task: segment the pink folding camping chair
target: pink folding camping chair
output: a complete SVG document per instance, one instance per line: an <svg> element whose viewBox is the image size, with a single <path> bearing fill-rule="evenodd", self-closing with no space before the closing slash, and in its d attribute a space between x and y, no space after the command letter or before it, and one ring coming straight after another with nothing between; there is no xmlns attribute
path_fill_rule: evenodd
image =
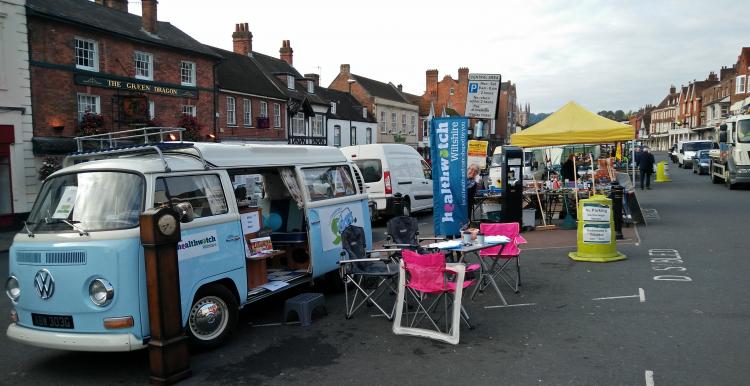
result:
<svg viewBox="0 0 750 386"><path fill-rule="evenodd" d="M476 295L477 291L481 291L489 285L492 285L496 290L505 304L507 304L498 287L495 279L499 277L518 294L521 281L520 266L519 259L521 251L517 245L526 243L526 240L519 234L520 230L519 222L511 223L484 223L480 224L480 231L486 236L505 236L511 240L503 246L498 246L484 249L480 251L479 256L484 270L481 283L477 287L474 292L472 298ZM486 265L489 260L491 265ZM510 268L515 264L515 269Z"/></svg>
<svg viewBox="0 0 750 386"><path fill-rule="evenodd" d="M402 253L402 259L400 263L398 292L395 316L393 326L393 333L425 337L442 341L453 344L458 344L460 336L460 324L462 319L468 324L468 316L461 306L461 301L463 290L475 283L475 280L465 280L466 268L465 264L446 264L444 253L433 253L421 255L417 252L404 249ZM442 316L445 316L445 329L438 325ZM409 306L414 310L409 312Z"/></svg>

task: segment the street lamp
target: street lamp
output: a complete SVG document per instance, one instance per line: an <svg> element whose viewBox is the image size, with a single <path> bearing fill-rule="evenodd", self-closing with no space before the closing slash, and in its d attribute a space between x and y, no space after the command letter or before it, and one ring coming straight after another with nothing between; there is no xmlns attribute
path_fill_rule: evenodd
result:
<svg viewBox="0 0 750 386"><path fill-rule="evenodd" d="M352 96L351 92L352 84L357 82L356 81L355 79L349 78L348 80L347 78L348 88L348 92L350 99L350 104L351 102ZM355 145L352 140L353 139L352 134L352 124L351 113L350 111L349 117L349 121L350 141L350 145ZM356 134L355 132L355 136L356 138Z"/></svg>

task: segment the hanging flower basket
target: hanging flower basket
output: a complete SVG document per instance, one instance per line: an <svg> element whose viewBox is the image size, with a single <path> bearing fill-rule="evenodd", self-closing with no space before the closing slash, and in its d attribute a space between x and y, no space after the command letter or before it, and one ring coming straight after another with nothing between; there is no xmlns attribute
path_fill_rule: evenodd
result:
<svg viewBox="0 0 750 386"><path fill-rule="evenodd" d="M200 125L197 119L191 115L183 114L178 122L177 126L186 129L183 133L183 140L195 142L203 140L200 135L201 129Z"/></svg>
<svg viewBox="0 0 750 386"><path fill-rule="evenodd" d="M42 164L38 171L38 176L40 180L44 180L50 175L62 167L60 158L56 157L45 157Z"/></svg>
<svg viewBox="0 0 750 386"><path fill-rule="evenodd" d="M93 113L85 113L82 117L79 126L79 135L84 136L94 135L100 133L104 125L104 121L103 117L99 114Z"/></svg>

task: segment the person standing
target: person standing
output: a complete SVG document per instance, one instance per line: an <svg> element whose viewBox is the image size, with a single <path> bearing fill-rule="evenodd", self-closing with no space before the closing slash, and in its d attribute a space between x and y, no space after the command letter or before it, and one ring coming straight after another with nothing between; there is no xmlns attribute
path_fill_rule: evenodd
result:
<svg viewBox="0 0 750 386"><path fill-rule="evenodd" d="M641 155L638 158L638 165L640 173L640 186L642 191L644 188L644 180L645 182L645 188L650 190L650 182L651 176L654 171L653 166L655 162L654 156L650 152L649 148L644 148Z"/></svg>
<svg viewBox="0 0 750 386"><path fill-rule="evenodd" d="M561 171L562 177L564 182L571 181L576 181L576 174L574 164L574 159L575 155L572 153L570 153L567 159L562 166Z"/></svg>
<svg viewBox="0 0 750 386"><path fill-rule="evenodd" d="M472 220L472 215L474 203L474 198L476 194L478 187L478 178L480 171L480 167L476 164L471 164L467 170L467 175L466 186L467 196L468 206L467 204L468 213L467 220L470 221Z"/></svg>

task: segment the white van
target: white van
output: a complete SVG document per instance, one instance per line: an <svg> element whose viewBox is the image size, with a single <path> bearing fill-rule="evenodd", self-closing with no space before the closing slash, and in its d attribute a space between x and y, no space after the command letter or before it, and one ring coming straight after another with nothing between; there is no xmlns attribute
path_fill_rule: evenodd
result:
<svg viewBox="0 0 750 386"><path fill-rule="evenodd" d="M433 186L430 167L420 154L412 146L401 144L369 144L340 148L343 153L358 166L364 178L370 200L376 204L378 216L391 215L409 215L414 211L431 209L433 205ZM402 212L397 214L393 202L393 196L400 193L403 198Z"/></svg>
<svg viewBox="0 0 750 386"><path fill-rule="evenodd" d="M677 162L679 167L686 169L692 167L692 161L698 150L711 150L714 146L714 142L709 140L696 140L692 141L682 141L678 142L677 151Z"/></svg>

